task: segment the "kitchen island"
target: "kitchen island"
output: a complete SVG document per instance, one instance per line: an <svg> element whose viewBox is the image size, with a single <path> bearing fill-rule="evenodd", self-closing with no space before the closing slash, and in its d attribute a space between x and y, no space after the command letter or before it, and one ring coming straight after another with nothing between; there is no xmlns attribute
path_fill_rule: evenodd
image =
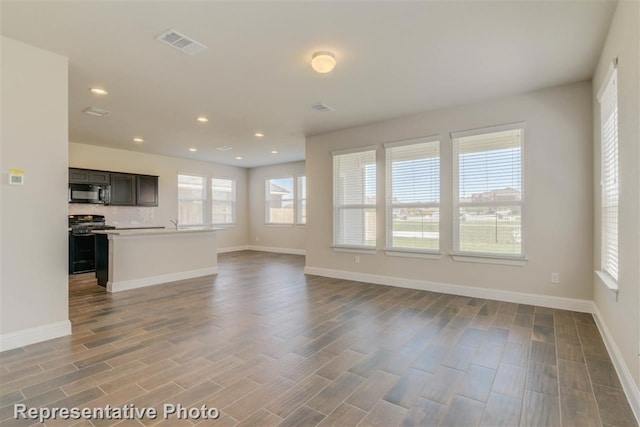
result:
<svg viewBox="0 0 640 427"><path fill-rule="evenodd" d="M217 247L216 228L195 228L175 229L155 228L150 229L108 230L93 230L96 237L96 274L99 285L106 286L107 291L115 292L208 275L217 274Z"/></svg>

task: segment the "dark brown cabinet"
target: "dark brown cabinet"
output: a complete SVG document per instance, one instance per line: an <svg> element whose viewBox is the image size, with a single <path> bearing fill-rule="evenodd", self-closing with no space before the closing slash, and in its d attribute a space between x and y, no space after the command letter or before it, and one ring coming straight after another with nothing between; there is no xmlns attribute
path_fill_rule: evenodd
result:
<svg viewBox="0 0 640 427"><path fill-rule="evenodd" d="M136 177L136 205L141 206L158 206L158 176L138 175Z"/></svg>
<svg viewBox="0 0 640 427"><path fill-rule="evenodd" d="M111 173L111 186L110 205L131 206L136 205L136 175L119 173Z"/></svg>
<svg viewBox="0 0 640 427"><path fill-rule="evenodd" d="M85 169L69 168L69 183L76 183L99 184L110 184L110 173L105 171L98 171Z"/></svg>

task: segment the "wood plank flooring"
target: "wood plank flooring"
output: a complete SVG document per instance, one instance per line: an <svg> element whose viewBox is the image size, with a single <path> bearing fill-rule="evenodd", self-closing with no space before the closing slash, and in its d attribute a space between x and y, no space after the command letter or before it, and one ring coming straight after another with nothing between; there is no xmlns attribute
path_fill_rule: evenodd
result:
<svg viewBox="0 0 640 427"><path fill-rule="evenodd" d="M113 294L105 293L90 275L70 277L70 316L73 326L73 335L0 353L0 424L16 426L38 425L32 421L13 419L13 404L22 403L32 407L115 407L133 403L137 408L161 408L166 403L192 408L216 408L221 412L218 420L163 418L134 420L51 420L46 426L153 426L470 426L637 426L592 316L581 313L304 275L304 257L246 251L220 255L219 275Z"/></svg>

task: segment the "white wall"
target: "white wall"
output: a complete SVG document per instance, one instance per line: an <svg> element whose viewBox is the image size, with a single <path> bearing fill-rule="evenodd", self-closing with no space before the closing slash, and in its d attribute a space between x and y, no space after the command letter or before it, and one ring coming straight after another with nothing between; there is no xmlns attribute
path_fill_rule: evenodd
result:
<svg viewBox="0 0 640 427"><path fill-rule="evenodd" d="M619 227L619 292L617 297L594 276L594 301L605 330L611 340L610 352L619 357L618 371L624 379L626 369L635 386L635 390L626 389L636 413L640 415L640 395L638 391L640 376L638 353L640 330L640 190L640 151L638 147L640 140L640 40L640 3L636 1L619 1L593 80L594 152L594 181L593 188L596 195L594 202L596 244L594 248L594 268L600 267L600 198L600 121L597 94L606 76L613 58L618 57L619 182L620 186Z"/></svg>
<svg viewBox="0 0 640 427"><path fill-rule="evenodd" d="M498 290L492 297L507 298L508 291L544 296L531 302L544 303L552 299L569 303L575 302L579 308L588 310L592 296L593 210L592 183L592 118L590 82L582 82L477 104L425 113L307 138L306 149L306 164L309 200L307 233L306 270L313 273L360 279L381 277L383 283L402 284L433 289L433 284L461 285L466 287L464 291L493 289ZM438 260L390 257L380 250L374 255L359 254L360 263L355 265L355 254L332 251L332 162L331 151L432 135L441 135L441 249L444 255ZM525 202L524 225L525 255L529 259L524 267L456 262L451 259L453 233L452 182L452 151L449 132L517 122L526 121L524 148ZM383 204L378 204L378 249L382 248L385 214ZM561 283L557 285L550 284L551 272L560 272ZM378 161L378 181L383 182L384 165ZM384 200L383 194L377 200Z"/></svg>
<svg viewBox="0 0 640 427"><path fill-rule="evenodd" d="M259 249L295 253L304 253L306 242L306 226L265 225L265 179L278 178L305 175L305 162L293 162L269 166L253 168L249 170L250 227L249 245L254 249Z"/></svg>
<svg viewBox="0 0 640 427"><path fill-rule="evenodd" d="M238 247L245 247L248 243L249 228L248 223L247 169L211 163L111 148L77 143L69 143L69 165L73 167L153 175L159 176L159 207L104 206L96 205L69 204L69 213L85 213L104 214L108 223L122 227L131 226L161 226L172 227L170 220L177 218L178 212L177 174L182 173L214 177L235 179L237 203L236 225L218 233L218 249Z"/></svg>
<svg viewBox="0 0 640 427"><path fill-rule="evenodd" d="M1 59L1 136L2 146L1 173L2 215L0 220L2 264L0 275L0 349L12 348L70 333L70 324L68 320L68 286L67 282L68 250L66 189L67 185L68 103L68 62L66 58L2 37ZM24 186L8 185L9 169L20 169L26 172Z"/></svg>

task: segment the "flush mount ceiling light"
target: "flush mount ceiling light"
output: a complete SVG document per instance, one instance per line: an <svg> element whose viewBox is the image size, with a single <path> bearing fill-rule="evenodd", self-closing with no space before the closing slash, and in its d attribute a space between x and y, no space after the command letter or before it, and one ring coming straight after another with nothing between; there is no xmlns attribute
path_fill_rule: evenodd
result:
<svg viewBox="0 0 640 427"><path fill-rule="evenodd" d="M203 116L198 116L196 120L200 122L205 123L209 121L208 118L207 118Z"/></svg>
<svg viewBox="0 0 640 427"><path fill-rule="evenodd" d="M100 88L92 88L91 87L90 92L97 95L107 95L108 93L109 92L104 89Z"/></svg>
<svg viewBox="0 0 640 427"><path fill-rule="evenodd" d="M135 137L134 139L133 137L133 141L136 143L140 143L144 142L144 139L139 137Z"/></svg>
<svg viewBox="0 0 640 427"><path fill-rule="evenodd" d="M237 160L241 160L244 158L240 156L238 156L234 158Z"/></svg>
<svg viewBox="0 0 640 427"><path fill-rule="evenodd" d="M273 150L272 149L271 154L278 154L278 151L277 150Z"/></svg>
<svg viewBox="0 0 640 427"><path fill-rule="evenodd" d="M336 65L336 61L335 56L332 52L326 51L318 51L313 54L311 62L311 65L314 70L319 73L327 73L332 71Z"/></svg>
<svg viewBox="0 0 640 427"><path fill-rule="evenodd" d="M259 132L258 132L254 134L254 136L259 138L264 137L264 134Z"/></svg>
<svg viewBox="0 0 640 427"><path fill-rule="evenodd" d="M195 148L189 148L188 151L192 152L196 152L198 150Z"/></svg>

